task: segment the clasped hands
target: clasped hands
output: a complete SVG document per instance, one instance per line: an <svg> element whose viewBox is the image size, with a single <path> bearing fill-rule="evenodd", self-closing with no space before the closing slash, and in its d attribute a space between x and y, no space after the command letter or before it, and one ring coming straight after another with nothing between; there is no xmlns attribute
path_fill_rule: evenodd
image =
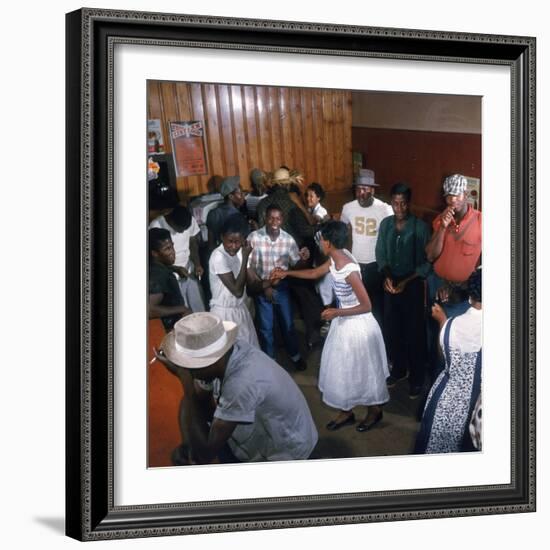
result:
<svg viewBox="0 0 550 550"><path fill-rule="evenodd" d="M385 291L391 294L397 294L401 293L405 289L406 283L405 281L401 281L401 282L395 285L394 285L393 281L390 277L386 277L384 280L383 286Z"/></svg>
<svg viewBox="0 0 550 550"><path fill-rule="evenodd" d="M273 282L274 283L278 283L278 282L286 277L288 273L288 270L284 269L281 267L275 267L277 268L273 269L269 276L269 280Z"/></svg>
<svg viewBox="0 0 550 550"><path fill-rule="evenodd" d="M278 283L282 279L283 279L287 276L288 270L283 268L279 266L272 270L269 276L269 280L274 283ZM310 257L310 252L308 248L304 246L299 251L299 255L302 261L307 261Z"/></svg>

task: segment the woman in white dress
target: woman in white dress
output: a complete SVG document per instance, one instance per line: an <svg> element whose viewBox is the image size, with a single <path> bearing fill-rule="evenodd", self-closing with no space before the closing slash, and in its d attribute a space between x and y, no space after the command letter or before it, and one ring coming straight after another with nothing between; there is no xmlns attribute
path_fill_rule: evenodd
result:
<svg viewBox="0 0 550 550"><path fill-rule="evenodd" d="M246 290L248 257L253 249L246 241L244 236L247 232L247 227L240 215L230 216L223 225L221 236L223 242L212 252L209 262L209 279L212 296L210 303L210 311L223 320L235 322L238 327L238 337L259 348L259 344L253 321L247 305L248 300Z"/></svg>
<svg viewBox="0 0 550 550"><path fill-rule="evenodd" d="M383 415L381 405L390 400L385 380L389 374L384 343L380 328L371 311L371 302L362 282L359 265L350 252L344 249L348 232L346 224L330 220L322 227L320 243L323 253L330 259L320 266L312 269L293 271L274 270L272 278L294 277L304 279L317 279L330 271L334 279L334 288L338 307L324 309L322 319L332 321L330 329L322 352L319 385L323 400L326 404L339 410L338 415L326 425L328 430L336 430L345 425L356 423L353 408L360 405L368 407L366 417L356 428L360 433L369 430L381 420Z"/></svg>

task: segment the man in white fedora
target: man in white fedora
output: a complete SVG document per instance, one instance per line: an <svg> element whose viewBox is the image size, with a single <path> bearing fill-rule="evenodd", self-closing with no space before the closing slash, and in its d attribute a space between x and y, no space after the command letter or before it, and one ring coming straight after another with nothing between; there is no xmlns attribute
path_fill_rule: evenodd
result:
<svg viewBox="0 0 550 550"><path fill-rule="evenodd" d="M194 463L208 463L217 458L223 462L244 462L307 459L317 443L318 435L307 403L301 391L286 371L259 349L237 338L238 327L235 323L224 321L211 313L199 312L182 318L166 336L156 356L182 382L184 393L180 410L180 423L183 439L188 448L190 460ZM205 393L199 387L216 379L220 381L219 393L213 413L206 406Z"/></svg>

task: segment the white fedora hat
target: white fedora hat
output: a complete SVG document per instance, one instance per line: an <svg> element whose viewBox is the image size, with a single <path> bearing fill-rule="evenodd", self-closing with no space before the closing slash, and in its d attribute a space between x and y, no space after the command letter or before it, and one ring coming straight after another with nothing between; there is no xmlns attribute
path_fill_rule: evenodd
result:
<svg viewBox="0 0 550 550"><path fill-rule="evenodd" d="M238 330L236 323L222 320L215 315L207 312L197 312L184 317L175 324L173 330L165 336L161 348L168 359L177 366L193 369L203 368L213 364L227 352L233 345L236 339Z"/></svg>

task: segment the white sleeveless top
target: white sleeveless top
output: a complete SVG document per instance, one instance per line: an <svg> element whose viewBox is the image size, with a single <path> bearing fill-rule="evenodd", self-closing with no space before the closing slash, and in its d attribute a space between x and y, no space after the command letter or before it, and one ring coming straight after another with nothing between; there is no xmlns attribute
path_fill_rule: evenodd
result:
<svg viewBox="0 0 550 550"><path fill-rule="evenodd" d="M348 250L344 249L344 253L350 258L351 262L345 265L342 269L338 270L336 269L334 261L330 259L330 272L333 277L333 286L335 294L341 308L350 308L359 305L359 301L351 285L345 279L353 272L358 272L360 277L361 275L360 267L353 255Z"/></svg>

